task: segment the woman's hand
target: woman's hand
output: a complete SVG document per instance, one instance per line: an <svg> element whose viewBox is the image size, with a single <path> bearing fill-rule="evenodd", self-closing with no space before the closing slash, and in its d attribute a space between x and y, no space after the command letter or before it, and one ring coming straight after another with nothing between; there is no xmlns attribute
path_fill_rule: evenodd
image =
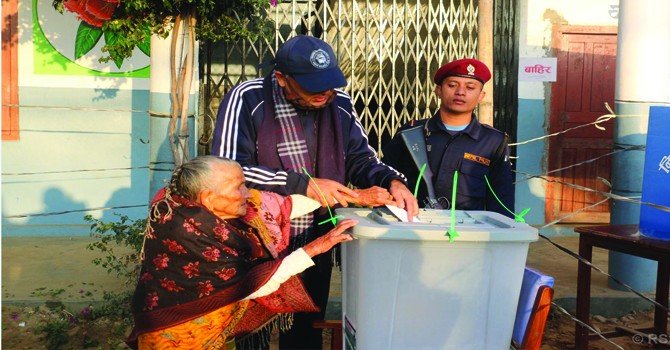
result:
<svg viewBox="0 0 670 350"><path fill-rule="evenodd" d="M375 207L384 205L389 204L395 204L394 200L391 194L385 189L377 186L375 186L365 189L357 189L353 190L358 194L358 197L346 197L346 199L349 203L356 204L363 206L368 206Z"/></svg>
<svg viewBox="0 0 670 350"><path fill-rule="evenodd" d="M350 219L345 219L338 223L336 227L331 230L326 234L317 238L303 247L303 250L311 257L327 252L333 247L341 242L354 240L349 234L344 232L358 223L357 221Z"/></svg>

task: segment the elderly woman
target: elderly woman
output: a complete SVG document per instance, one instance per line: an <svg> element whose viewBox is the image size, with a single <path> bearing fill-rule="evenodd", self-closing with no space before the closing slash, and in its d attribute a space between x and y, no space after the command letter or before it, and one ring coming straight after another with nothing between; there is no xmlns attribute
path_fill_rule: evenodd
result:
<svg viewBox="0 0 670 350"><path fill-rule="evenodd" d="M140 277L133 298L132 304L135 326L128 340L130 347L145 349L225 349L228 340L254 333L274 319L280 313L317 310L296 274L313 265L312 257L328 251L338 243L353 239L343 231L357 224L352 220L344 220L325 235L288 254L289 238L289 223L293 199L272 193L247 190L241 167L234 161L213 156L201 156L187 162L176 170L168 187L160 192L152 202L145 239Z"/></svg>

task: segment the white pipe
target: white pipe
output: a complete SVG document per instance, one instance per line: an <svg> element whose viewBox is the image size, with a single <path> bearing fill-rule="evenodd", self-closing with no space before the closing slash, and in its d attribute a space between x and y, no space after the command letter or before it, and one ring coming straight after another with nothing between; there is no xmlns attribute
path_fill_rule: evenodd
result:
<svg viewBox="0 0 670 350"><path fill-rule="evenodd" d="M670 103L670 0L621 0L618 39L618 51L616 73L616 86L615 99L623 102Z"/></svg>
<svg viewBox="0 0 670 350"><path fill-rule="evenodd" d="M670 0L620 0L617 54L615 100L615 110L614 147L619 148L635 145L646 145L649 110L649 105L670 104ZM608 263L610 275L641 292L650 292L654 290L656 273L656 262L610 250ZM628 197L640 199L642 191L642 183L645 155L643 151L627 151L615 155L612 161L612 175L613 193ZM636 203L617 201L612 202L610 223L614 225L627 224L639 224L640 214L640 205ZM626 289L610 279L609 287L622 290Z"/></svg>

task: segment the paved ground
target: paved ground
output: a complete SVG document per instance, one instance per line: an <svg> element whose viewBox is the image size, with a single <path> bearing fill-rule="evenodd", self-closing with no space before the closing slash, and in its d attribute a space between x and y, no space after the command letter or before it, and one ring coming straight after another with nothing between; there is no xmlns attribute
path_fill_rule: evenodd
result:
<svg viewBox="0 0 670 350"><path fill-rule="evenodd" d="M554 288L555 292L554 299L558 304L567 309L574 315L577 281L577 270L578 262L575 258L562 251L541 237L537 242L530 244L527 266L535 268L555 278ZM614 289L609 286L607 276L592 269L591 298L591 313L609 317L617 317L627 314L631 311L645 310L651 307L650 303L631 292ZM608 271L608 251L600 248L593 248L592 263L604 271ZM577 253L579 244L578 237L548 237L555 243ZM653 299L653 293L642 293Z"/></svg>
<svg viewBox="0 0 670 350"><path fill-rule="evenodd" d="M85 302L102 300L103 291L116 291L123 288L123 281L115 276L107 273L103 268L93 265L92 260L100 253L86 248L87 244L92 243L93 239L89 237L2 237L2 302L38 302L52 298L65 302ZM118 254L122 254L124 250L120 249Z"/></svg>
<svg viewBox="0 0 670 350"><path fill-rule="evenodd" d="M91 262L98 253L85 248L93 240L88 237L8 237L2 239L2 302L41 302L50 298L55 298L63 302L84 303L100 300L104 290L111 291L123 288L123 281L111 275ZM564 307L574 310L574 300L576 293L577 261L540 237L539 241L530 245L527 265L538 269L555 278L555 300ZM645 302L632 293L615 290L607 286L607 277L594 271L592 287L592 310L594 314L603 313L614 316L626 314L633 308L646 308ZM549 237L557 243L576 253L579 237ZM332 301L337 302L341 296L340 273L336 269L331 288ZM601 249L594 249L594 264L606 271L608 253ZM337 314L338 310L336 306L330 311Z"/></svg>

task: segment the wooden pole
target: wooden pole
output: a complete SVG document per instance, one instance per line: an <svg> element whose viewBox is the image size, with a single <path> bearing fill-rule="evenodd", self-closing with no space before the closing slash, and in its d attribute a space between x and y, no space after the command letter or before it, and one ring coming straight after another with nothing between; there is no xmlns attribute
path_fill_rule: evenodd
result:
<svg viewBox="0 0 670 350"><path fill-rule="evenodd" d="M485 63L491 71L495 78L496 73L493 69L493 6L494 0L479 0L478 13L478 59ZM479 122L493 126L493 85L494 79L492 78L484 87L485 97L479 105L478 110L478 114Z"/></svg>

